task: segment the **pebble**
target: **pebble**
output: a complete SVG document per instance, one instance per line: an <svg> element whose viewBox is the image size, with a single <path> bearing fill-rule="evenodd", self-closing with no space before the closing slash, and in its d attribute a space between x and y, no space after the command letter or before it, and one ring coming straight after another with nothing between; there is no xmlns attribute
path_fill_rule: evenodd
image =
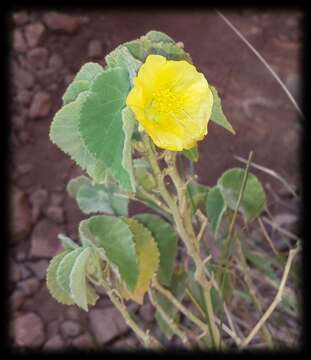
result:
<svg viewBox="0 0 311 360"><path fill-rule="evenodd" d="M40 286L40 282L37 278L33 277L23 281L18 284L19 288L23 291L26 296L30 296L36 293Z"/></svg>
<svg viewBox="0 0 311 360"><path fill-rule="evenodd" d="M30 138L29 133L27 131L23 130L21 130L18 134L18 136L19 140L23 143L27 143Z"/></svg>
<svg viewBox="0 0 311 360"><path fill-rule="evenodd" d="M95 345L91 336L89 335L91 334L84 334L76 338L72 341L71 345L77 348L83 348L83 349L87 348L91 348Z"/></svg>
<svg viewBox="0 0 311 360"><path fill-rule="evenodd" d="M111 340L115 337L127 331L128 327L119 311L112 307L102 309L92 309L89 314L90 327L96 339L99 344L104 344Z"/></svg>
<svg viewBox="0 0 311 360"><path fill-rule="evenodd" d="M62 69L64 65L64 62L62 58L59 54L52 54L49 59L49 68L54 70L56 71Z"/></svg>
<svg viewBox="0 0 311 360"><path fill-rule="evenodd" d="M48 197L48 193L46 189L41 188L37 190L30 195L29 200L32 206L32 217L34 222L37 220L42 211L43 207L44 206L46 202Z"/></svg>
<svg viewBox="0 0 311 360"><path fill-rule="evenodd" d="M75 16L60 13L52 11L47 13L43 16L43 20L50 30L55 31L62 31L66 33L71 34L75 33L79 28L82 22L80 18Z"/></svg>
<svg viewBox="0 0 311 360"><path fill-rule="evenodd" d="M58 225L47 219L43 219L38 222L34 229L32 234L31 241L30 256L33 257L51 258L57 253L60 248L61 244L57 237L59 233L63 233L63 229Z"/></svg>
<svg viewBox="0 0 311 360"><path fill-rule="evenodd" d="M13 14L13 20L16 25L19 26L26 24L28 21L29 20L27 12L23 11L21 11Z"/></svg>
<svg viewBox="0 0 311 360"><path fill-rule="evenodd" d="M15 29L13 33L13 49L18 52L20 52L22 53L27 51L27 47L24 36L22 31L18 29Z"/></svg>
<svg viewBox="0 0 311 360"><path fill-rule="evenodd" d="M25 28L25 37L30 48L31 47L32 48L38 46L42 39L45 32L45 27L40 22L36 22L28 25Z"/></svg>
<svg viewBox="0 0 311 360"><path fill-rule="evenodd" d="M46 260L39 260L41 261L33 262L29 263L29 266L35 275L39 280L44 280L46 276L46 271L49 264L50 263Z"/></svg>
<svg viewBox="0 0 311 360"><path fill-rule="evenodd" d="M53 205L57 206L62 204L64 200L64 197L62 193L53 193L51 194L51 198L50 202L52 206Z"/></svg>
<svg viewBox="0 0 311 360"><path fill-rule="evenodd" d="M12 77L14 85L19 89L24 88L30 89L34 84L35 80L33 75L29 72L21 68L17 63L13 63L12 70Z"/></svg>
<svg viewBox="0 0 311 360"><path fill-rule="evenodd" d="M51 350L55 350L60 349L64 346L64 342L63 341L59 335L55 335L55 336L51 338L45 343L44 348L44 349Z"/></svg>
<svg viewBox="0 0 311 360"><path fill-rule="evenodd" d="M20 268L17 263L12 259L14 258L10 258L9 261L9 278L11 282L18 282L21 278L21 273Z"/></svg>
<svg viewBox="0 0 311 360"><path fill-rule="evenodd" d="M58 224L60 224L64 223L64 209L58 206L52 205L48 207L45 213L47 217L53 221Z"/></svg>
<svg viewBox="0 0 311 360"><path fill-rule="evenodd" d="M63 339L74 338L81 334L81 326L78 322L71 320L66 320L61 324L60 329Z"/></svg>
<svg viewBox="0 0 311 360"><path fill-rule="evenodd" d="M12 185L10 192L9 205L10 209L9 224L11 235L11 239L14 243L19 242L23 240L27 237L30 232L32 225L31 211L26 194L18 188Z"/></svg>
<svg viewBox="0 0 311 360"><path fill-rule="evenodd" d="M30 91L29 91L25 89L20 89L17 94L17 101L24 105L28 105L29 104L31 99L31 95Z"/></svg>
<svg viewBox="0 0 311 360"><path fill-rule="evenodd" d="M128 337L122 338L116 341L112 346L113 349L125 350L130 349L134 349L138 347L139 345L140 344L138 339L133 336Z"/></svg>
<svg viewBox="0 0 311 360"><path fill-rule="evenodd" d="M27 55L28 57L29 63L33 69L44 69L47 67L48 59L48 50L44 47L37 47L30 50Z"/></svg>
<svg viewBox="0 0 311 360"><path fill-rule="evenodd" d="M13 331L15 335L15 341L18 346L33 347L38 347L43 344L45 339L45 335L43 323L40 317L34 313L26 313L26 314L19 316L14 320L13 325Z"/></svg>
<svg viewBox="0 0 311 360"><path fill-rule="evenodd" d="M30 163L22 163L24 164L20 164L17 166L17 170L20 175L23 175L29 173L32 169L32 164Z"/></svg>
<svg viewBox="0 0 311 360"><path fill-rule="evenodd" d="M94 58L102 57L103 55L103 50L102 43L98 40L92 40L89 44L88 49L88 53L89 57Z"/></svg>
<svg viewBox="0 0 311 360"><path fill-rule="evenodd" d="M30 106L29 114L30 118L35 119L41 118L46 116L50 113L51 107L51 99L49 94L43 91L38 91L35 95L32 101L31 108Z"/></svg>
<svg viewBox="0 0 311 360"><path fill-rule="evenodd" d="M17 310L24 304L25 300L25 295L23 291L18 289L13 292L9 299L9 302L11 309L13 312Z"/></svg>

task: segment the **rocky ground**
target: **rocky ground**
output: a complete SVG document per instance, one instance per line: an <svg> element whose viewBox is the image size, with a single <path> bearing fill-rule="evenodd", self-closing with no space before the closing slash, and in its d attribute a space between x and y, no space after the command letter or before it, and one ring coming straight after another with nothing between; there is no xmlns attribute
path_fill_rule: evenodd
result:
<svg viewBox="0 0 311 360"><path fill-rule="evenodd" d="M95 308L86 313L75 308L59 305L48 293L45 283L45 273L49 259L60 250L57 234L61 232L77 239L77 224L83 217L76 205L66 194L65 187L69 179L81 173L70 159L48 140L48 132L53 115L60 107L63 91L83 63L93 60L103 63L105 55L120 43L136 38L152 29L164 31L177 40L184 42L186 50L191 54L196 65L218 89L223 99L224 108L238 134L234 138L221 129L211 124L208 137L200 144L201 162L196 166L201 182L213 185L222 172L229 167L242 165L232 155L239 155L247 159L249 151L254 150L255 156L254 161L274 170L287 178L289 182L299 189L299 119L292 106L278 85L264 67L216 14L203 11L154 13L148 12L108 12L103 10L89 13L60 13L45 11L19 11L12 14L10 21L11 42L10 63L11 100L10 163L11 244L9 257L10 273L9 283L11 316L11 342L18 347L39 347L43 349L65 348L69 346L91 348L101 346L115 348L136 348L139 344L116 310L111 306L104 294ZM261 53L285 82L295 97L299 100L300 78L300 53L303 41L299 26L302 14L295 12L257 12L253 10L226 14L230 19ZM275 203L275 196L289 205L288 194L281 192L277 182L264 173L257 173L264 182L269 194L270 203ZM140 316L142 323L154 327L152 309L147 302L140 308L132 304L132 310ZM287 212L279 214L285 222L297 221L297 209L292 219ZM132 212L139 211L139 207L133 207Z"/></svg>

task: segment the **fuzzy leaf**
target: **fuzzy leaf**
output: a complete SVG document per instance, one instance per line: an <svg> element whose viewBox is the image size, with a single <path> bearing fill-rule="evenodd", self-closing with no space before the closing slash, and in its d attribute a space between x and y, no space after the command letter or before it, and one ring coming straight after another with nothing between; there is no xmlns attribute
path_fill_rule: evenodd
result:
<svg viewBox="0 0 311 360"><path fill-rule="evenodd" d="M233 128L227 119L222 109L221 100L215 87L211 86L210 86L213 96L213 105L212 109L211 120L224 128L233 134L235 134L235 132Z"/></svg>
<svg viewBox="0 0 311 360"><path fill-rule="evenodd" d="M81 92L76 100L62 107L55 115L52 124L51 124L49 136L51 141L67 154L84 170L97 182L101 182L106 174L106 168L101 160L96 160L87 150L84 144L83 144L78 126L78 122L83 102L84 102L88 95L88 92Z"/></svg>
<svg viewBox="0 0 311 360"><path fill-rule="evenodd" d="M192 210L192 214L193 213L199 208L205 205L208 194L210 188L206 185L200 184L193 180L193 181L189 182L188 186L187 187L187 193Z"/></svg>
<svg viewBox="0 0 311 360"><path fill-rule="evenodd" d="M87 177L82 175L72 179L68 182L66 189L68 193L71 197L76 198L78 192L82 185L91 185L91 180Z"/></svg>
<svg viewBox="0 0 311 360"><path fill-rule="evenodd" d="M266 205L266 197L265 192L260 182L256 176L250 173L248 175L244 193L239 207L239 210L243 215L246 222L250 222L254 220L265 209ZM224 198L226 204L230 209L234 210L236 206L245 170L241 168L234 168L225 172L218 180L218 186Z"/></svg>
<svg viewBox="0 0 311 360"><path fill-rule="evenodd" d="M70 275L70 289L72 297L75 301L77 305L86 311L88 311L88 302L95 304L97 296L94 290L87 282L86 274L87 264L90 260L91 252L91 247L83 248L76 258L71 270Z"/></svg>
<svg viewBox="0 0 311 360"><path fill-rule="evenodd" d="M159 31L157 31L151 30L153 31L149 31L145 36L148 40L155 43L160 42L166 42L170 43L175 44L175 42L171 37L164 33Z"/></svg>
<svg viewBox="0 0 311 360"><path fill-rule="evenodd" d="M139 264L132 233L128 225L119 218L110 216L98 215L90 218L81 222L79 229L83 236L90 239L91 242L94 238L97 245L103 248L105 255L107 261L111 264L113 269L116 268L119 276L126 284L130 291L134 290L138 278L139 270Z"/></svg>
<svg viewBox="0 0 311 360"><path fill-rule="evenodd" d="M150 167L149 163L142 159L134 159L133 162L135 177L138 184L143 187L146 191L150 191L155 188L156 184L155 180L150 171L149 172Z"/></svg>
<svg viewBox="0 0 311 360"><path fill-rule="evenodd" d="M213 231L216 237L217 237L219 227L223 216L227 208L224 199L220 190L218 187L214 187L209 190L207 198L206 207L206 212Z"/></svg>
<svg viewBox="0 0 311 360"><path fill-rule="evenodd" d="M63 246L65 250L73 250L77 248L78 246L72 239L62 234L59 234L58 237L60 241L61 241Z"/></svg>
<svg viewBox="0 0 311 360"><path fill-rule="evenodd" d="M165 286L170 286L176 257L177 249L177 235L171 225L158 216L153 214L149 214L139 214L133 217L137 220L147 228L148 228L157 244L160 254L160 261L158 279L159 277L159 282Z"/></svg>
<svg viewBox="0 0 311 360"><path fill-rule="evenodd" d="M57 270L59 265L62 260L70 251L67 250L53 257L49 264L48 268L47 269L46 281L47 287L51 295L60 303L66 305L70 305L74 304L74 302L69 292L65 291L58 283L56 273L57 275Z"/></svg>
<svg viewBox="0 0 311 360"><path fill-rule="evenodd" d="M149 285L153 275L157 272L159 264L159 251L156 243L154 240L150 231L140 223L136 220L132 219L124 219L123 221L128 225L133 235L135 246L139 261L139 274L137 282L134 291L125 291L125 296L135 301L140 304L144 304L143 303L144 296L149 287Z"/></svg>
<svg viewBox="0 0 311 360"><path fill-rule="evenodd" d="M63 96L63 103L64 105L75 100L79 94L83 91L88 90L92 82L96 76L104 71L103 67L97 63L90 62L83 65L71 83L66 90Z"/></svg>
<svg viewBox="0 0 311 360"><path fill-rule="evenodd" d="M123 130L122 116L121 112L125 105L125 100L130 88L129 78L126 69L119 67L115 67L107 70L97 76L85 98L80 112L79 121L79 129L81 133L83 141L88 150L97 160L101 161L110 169L113 176L125 190L134 191L128 171L122 166L125 137Z"/></svg>

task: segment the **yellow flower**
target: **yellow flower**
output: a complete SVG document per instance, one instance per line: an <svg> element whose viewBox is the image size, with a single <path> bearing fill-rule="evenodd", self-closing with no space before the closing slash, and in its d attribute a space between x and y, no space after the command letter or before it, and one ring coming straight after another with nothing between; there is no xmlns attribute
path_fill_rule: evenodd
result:
<svg viewBox="0 0 311 360"><path fill-rule="evenodd" d="M134 85L129 93L126 101L127 105L131 108L140 124L158 147L173 151L180 151L194 147L196 143L204 138L207 133L207 126L211 114L213 102L213 96L207 81L202 73L199 73L194 66L185 61L171 61L160 55L149 55L134 79Z"/></svg>

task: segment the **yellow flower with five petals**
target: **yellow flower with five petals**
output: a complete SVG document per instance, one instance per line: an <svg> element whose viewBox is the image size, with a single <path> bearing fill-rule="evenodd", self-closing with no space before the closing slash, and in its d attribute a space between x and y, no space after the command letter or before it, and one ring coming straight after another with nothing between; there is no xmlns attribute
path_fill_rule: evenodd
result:
<svg viewBox="0 0 311 360"><path fill-rule="evenodd" d="M202 140L206 136L208 123L211 115L213 103L213 96L207 81L202 73L198 72L194 66L183 60L179 61L168 60L164 57L159 55L149 55L144 63L140 68L138 73L133 82L133 87L129 93L126 101L127 105L134 113L138 121L156 145L160 148L175 151L180 151L194 147L198 141Z"/></svg>

